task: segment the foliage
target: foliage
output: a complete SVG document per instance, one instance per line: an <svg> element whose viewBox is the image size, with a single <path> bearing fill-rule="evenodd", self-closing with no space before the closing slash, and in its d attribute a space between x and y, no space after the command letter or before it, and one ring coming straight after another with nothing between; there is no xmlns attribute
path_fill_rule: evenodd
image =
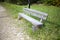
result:
<svg viewBox="0 0 60 40"><path fill-rule="evenodd" d="M49 5L59 6L60 4L60 0L45 0L45 3Z"/></svg>
<svg viewBox="0 0 60 40"><path fill-rule="evenodd" d="M59 6L60 6L60 0L30 0L31 5L32 4L35 3L39 3L39 4L43 3L48 5ZM28 0L5 0L5 2L13 3L16 4L20 5L24 5L28 4ZM4 0L2 0L2 1L3 1Z"/></svg>

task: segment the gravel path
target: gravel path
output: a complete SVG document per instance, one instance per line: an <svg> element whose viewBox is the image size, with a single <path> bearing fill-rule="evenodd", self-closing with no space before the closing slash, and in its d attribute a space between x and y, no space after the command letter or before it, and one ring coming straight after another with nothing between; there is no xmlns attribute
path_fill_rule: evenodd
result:
<svg viewBox="0 0 60 40"><path fill-rule="evenodd" d="M0 40L32 40L26 33L22 31L23 29L21 28L17 28L17 24L16 24L18 21L11 18L7 13L6 9L1 6L0 7Z"/></svg>

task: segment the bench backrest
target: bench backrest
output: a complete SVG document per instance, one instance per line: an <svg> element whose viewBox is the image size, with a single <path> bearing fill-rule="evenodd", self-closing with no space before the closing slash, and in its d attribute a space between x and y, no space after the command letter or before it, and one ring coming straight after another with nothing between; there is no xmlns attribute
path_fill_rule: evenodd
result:
<svg viewBox="0 0 60 40"><path fill-rule="evenodd" d="M41 19L40 21L48 19L47 18L48 14L46 14L46 13L35 10L29 9L30 8L25 8L23 9L25 13L29 13L30 15L35 16Z"/></svg>

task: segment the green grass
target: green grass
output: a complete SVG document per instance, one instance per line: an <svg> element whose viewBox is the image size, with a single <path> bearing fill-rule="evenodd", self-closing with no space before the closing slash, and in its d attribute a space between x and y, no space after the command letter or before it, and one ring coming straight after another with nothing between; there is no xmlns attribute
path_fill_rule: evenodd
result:
<svg viewBox="0 0 60 40"><path fill-rule="evenodd" d="M5 3L1 3L7 10L8 12L9 10L9 14L14 18L17 18L18 13L21 12L22 12L23 8L22 10L23 6L21 6L13 4Z"/></svg>
<svg viewBox="0 0 60 40"><path fill-rule="evenodd" d="M32 24L25 20L24 19L25 22L23 23L26 23L22 25L27 25L27 29L25 30L27 33L28 34L33 38L37 40L60 40L60 8L58 7L50 6L40 5L42 4L38 5L34 4L35 5L31 5L31 9L34 9L39 11L46 12L48 15L48 17L46 21L44 26L36 31L34 33L32 30L32 26L31 28ZM17 16L19 12L23 12L23 9L22 11L23 7L27 7L25 6L21 6L20 4L20 6L6 3L3 3L3 6L7 8L10 12L12 16L12 17L17 18Z"/></svg>

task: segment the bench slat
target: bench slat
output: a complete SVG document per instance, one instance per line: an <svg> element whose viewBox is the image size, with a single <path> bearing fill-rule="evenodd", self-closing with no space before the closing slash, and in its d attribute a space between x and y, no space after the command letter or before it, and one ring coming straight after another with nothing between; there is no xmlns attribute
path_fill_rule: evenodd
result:
<svg viewBox="0 0 60 40"><path fill-rule="evenodd" d="M47 20L46 19L48 15L49 14L47 14L43 12L38 11L27 8L22 9L24 10L24 12L37 17L40 18L42 18L43 20Z"/></svg>
<svg viewBox="0 0 60 40"><path fill-rule="evenodd" d="M41 25L43 24L38 21L24 14L19 13L19 15L23 17L25 19L32 23L34 25L39 26L37 25Z"/></svg>

